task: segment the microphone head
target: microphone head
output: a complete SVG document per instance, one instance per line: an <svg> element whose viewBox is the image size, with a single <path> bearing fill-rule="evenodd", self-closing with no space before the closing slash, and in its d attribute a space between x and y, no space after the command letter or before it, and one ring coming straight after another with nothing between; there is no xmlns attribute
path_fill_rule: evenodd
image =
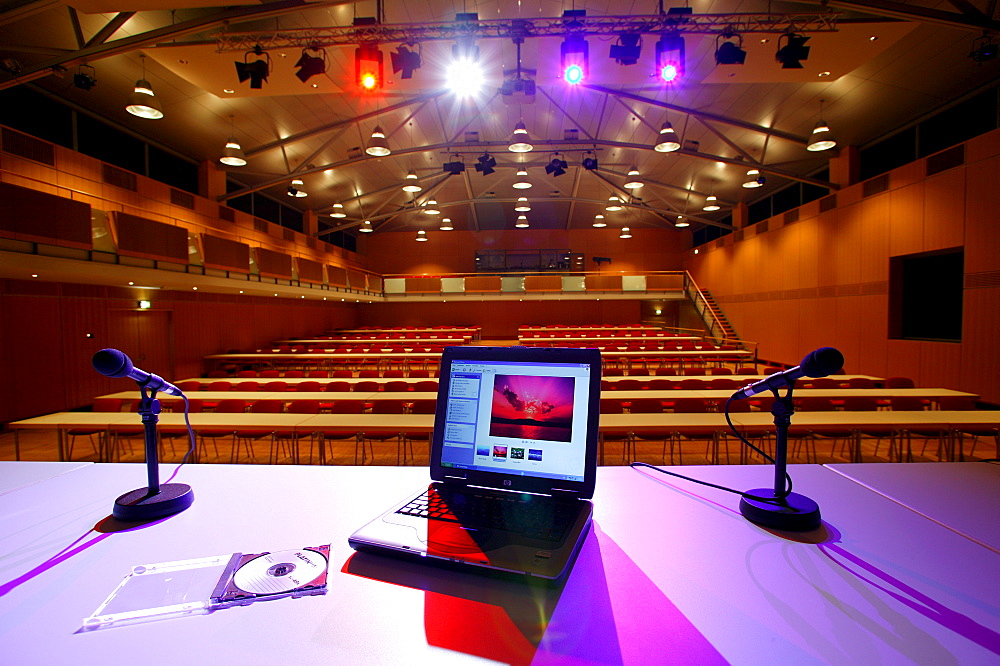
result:
<svg viewBox="0 0 1000 666"><path fill-rule="evenodd" d="M800 365L805 376L816 378L822 378L841 370L844 364L844 358L842 353L837 349L830 347L824 347L811 352L805 356Z"/></svg>
<svg viewBox="0 0 1000 666"><path fill-rule="evenodd" d="M92 359L92 365L99 373L111 377L126 377L133 369L133 364L127 355L120 351L115 349L107 348L95 353Z"/></svg>

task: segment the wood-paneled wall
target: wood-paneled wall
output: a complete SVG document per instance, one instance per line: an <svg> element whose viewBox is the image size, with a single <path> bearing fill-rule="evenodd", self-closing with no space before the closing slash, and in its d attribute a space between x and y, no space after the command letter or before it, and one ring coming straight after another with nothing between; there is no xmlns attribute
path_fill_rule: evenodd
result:
<svg viewBox="0 0 1000 666"><path fill-rule="evenodd" d="M730 238L701 247L698 255L689 254L686 267L700 286L712 292L743 339L759 341L761 358L795 365L809 350L829 345L844 351L847 372L886 376L910 376L920 385L945 387L979 393L987 402L1000 403L1000 200L1000 130L970 140L965 147L965 164L928 177L923 159L889 172L889 190L863 199L863 183L837 192L838 207L822 213L818 201L801 207L798 222L783 224L784 215L767 220L767 232L757 233L758 224L743 230L743 241ZM965 278L962 342L956 343L888 339L888 286L890 257L958 247L964 248Z"/></svg>
<svg viewBox="0 0 1000 666"><path fill-rule="evenodd" d="M562 249L584 254L587 270L596 270L592 256L611 257L613 262L603 266L601 272L616 274L622 271L655 271L680 270L683 257L684 242L682 234L669 230L633 227L631 240L618 238L619 230L610 228L573 230L527 229L500 231L428 231L429 242L416 243L415 234L402 232L367 234L359 240L359 252L368 257L368 270L381 274L434 275L449 273L471 273L475 271L475 252L485 250L529 250Z"/></svg>
<svg viewBox="0 0 1000 666"><path fill-rule="evenodd" d="M359 325L356 303L302 303L295 299L234 296L161 291L139 297L135 290L112 287L0 279L0 401L0 423L89 405L95 395L129 389L128 380L105 378L92 369L90 357L105 346L122 349L138 366L172 380L204 374L203 356L235 349L253 349L279 338L311 336L333 328L352 328ZM136 299L151 297L153 309L145 311L136 310Z"/></svg>

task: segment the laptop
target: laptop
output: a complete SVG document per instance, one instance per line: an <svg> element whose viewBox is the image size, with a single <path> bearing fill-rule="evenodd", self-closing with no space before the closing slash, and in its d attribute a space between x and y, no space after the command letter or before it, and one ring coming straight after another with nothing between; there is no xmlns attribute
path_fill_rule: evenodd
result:
<svg viewBox="0 0 1000 666"><path fill-rule="evenodd" d="M431 482L355 532L348 541L354 549L472 570L520 574L559 583L566 577L590 528L597 462L601 357L596 349L458 346L445 348L442 357L430 462Z"/></svg>

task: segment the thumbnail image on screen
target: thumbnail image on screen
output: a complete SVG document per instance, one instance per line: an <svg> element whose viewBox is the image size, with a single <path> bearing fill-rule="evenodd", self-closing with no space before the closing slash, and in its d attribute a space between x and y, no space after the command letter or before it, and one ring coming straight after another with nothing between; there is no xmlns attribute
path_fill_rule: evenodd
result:
<svg viewBox="0 0 1000 666"><path fill-rule="evenodd" d="M573 401L575 382L573 377L522 375L505 375L497 374L494 379L494 386L489 435L494 436L533 440L572 442Z"/></svg>

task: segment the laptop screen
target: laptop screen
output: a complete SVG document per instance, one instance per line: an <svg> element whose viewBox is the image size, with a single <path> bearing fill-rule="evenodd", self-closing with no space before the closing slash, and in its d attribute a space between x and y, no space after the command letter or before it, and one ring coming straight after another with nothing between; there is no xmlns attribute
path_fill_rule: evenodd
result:
<svg viewBox="0 0 1000 666"><path fill-rule="evenodd" d="M588 363L563 363L530 361L464 360L457 358L450 363L445 409L438 417L444 419L441 442L441 467L568 481L583 481L586 469L589 412L592 407L592 365Z"/></svg>

